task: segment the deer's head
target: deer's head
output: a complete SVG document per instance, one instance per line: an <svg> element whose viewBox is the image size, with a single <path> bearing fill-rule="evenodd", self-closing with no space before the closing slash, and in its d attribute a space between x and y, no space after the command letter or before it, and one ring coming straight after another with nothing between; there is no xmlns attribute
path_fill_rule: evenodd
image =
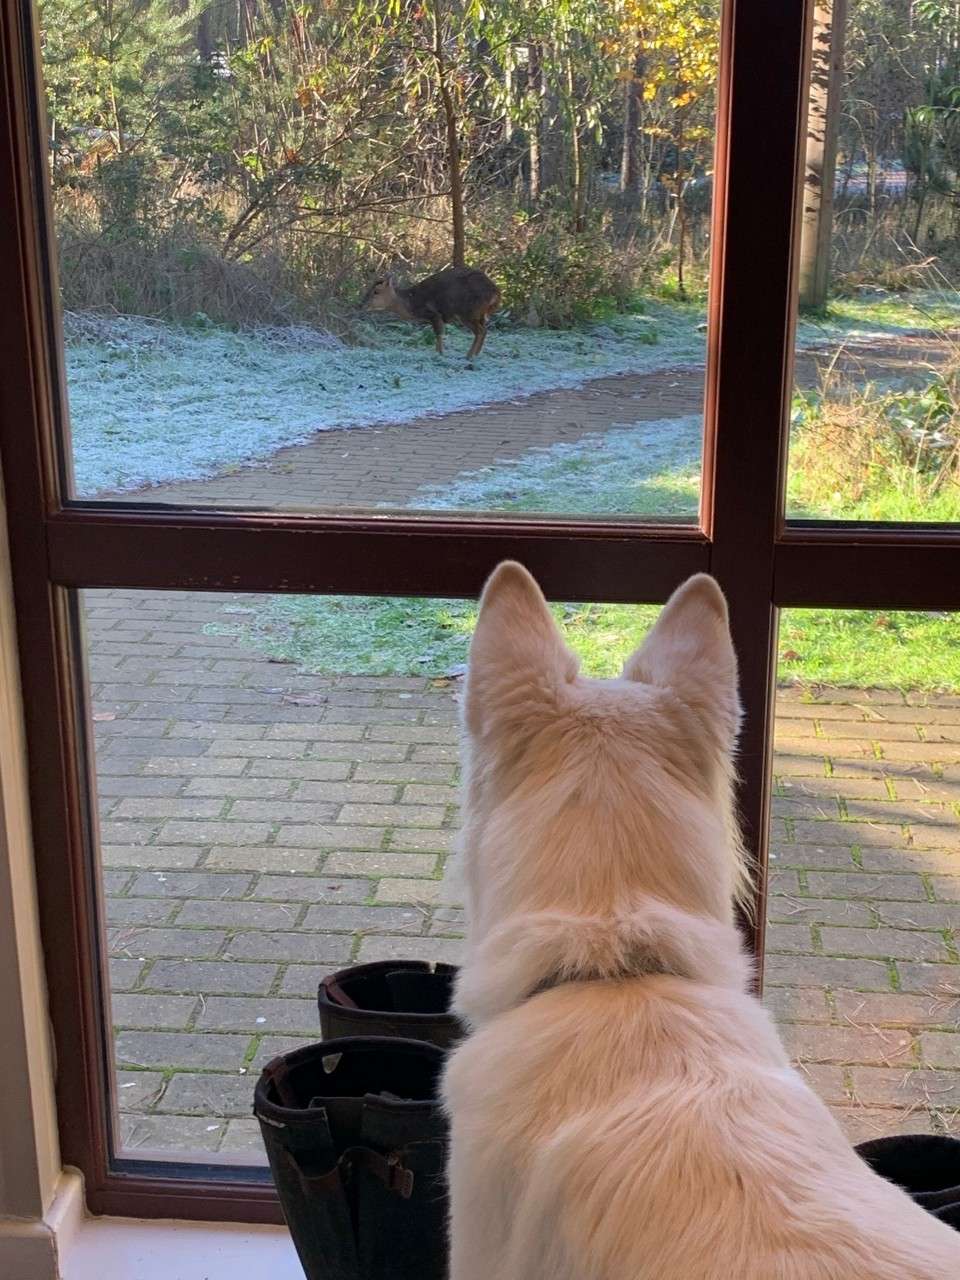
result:
<svg viewBox="0 0 960 1280"><path fill-rule="evenodd" d="M361 307L367 310L380 311L391 309L397 306L399 300L394 283L390 276L381 276L374 280L366 292L361 302Z"/></svg>

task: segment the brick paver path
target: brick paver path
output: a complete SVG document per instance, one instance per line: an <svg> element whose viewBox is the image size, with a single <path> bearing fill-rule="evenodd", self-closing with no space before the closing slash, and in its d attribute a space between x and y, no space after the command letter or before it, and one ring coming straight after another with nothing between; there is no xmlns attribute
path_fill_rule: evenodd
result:
<svg viewBox="0 0 960 1280"><path fill-rule="evenodd" d="M86 594L122 1143L131 1150L194 1151L263 1159L250 1105L254 1077L268 1057L317 1033L315 994L319 976L350 961L398 956L457 959L461 913L440 902L440 877L457 825L455 687L445 680L311 676L243 649L236 640L209 631L258 606L256 597L104 591ZM855 1139L893 1130L951 1129L960 1103L960 846L960 699L926 700L874 691L825 689L816 698L784 689L779 706L766 999L785 1026L790 1049ZM379 431L332 432L277 456L269 466L142 494L152 500L287 505L407 501L418 485L615 423L696 413L702 396L702 371L675 371L645 378L606 379L582 389ZM871 376L890 376L936 356L919 343L890 345L869 354ZM814 379L815 357L804 358L800 377Z"/></svg>

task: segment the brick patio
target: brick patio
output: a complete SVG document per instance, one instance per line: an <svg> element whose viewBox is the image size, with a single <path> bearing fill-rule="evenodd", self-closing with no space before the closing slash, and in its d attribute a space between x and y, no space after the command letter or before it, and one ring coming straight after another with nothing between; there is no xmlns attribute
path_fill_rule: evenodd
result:
<svg viewBox="0 0 960 1280"><path fill-rule="evenodd" d="M259 1139L249 1115L253 1078L267 1058L316 1034L315 988L320 975L351 960L399 956L457 959L461 913L438 905L439 880L457 823L454 685L444 680L310 676L242 650L233 639L204 631L210 621L228 622L256 600L170 593L86 592L90 648L123 1143L129 1148L235 1153L259 1159ZM817 696L782 689L779 700L766 992L793 1053L853 1136L953 1127L960 1100L960 966L954 930L960 930L960 698L927 700L878 691L822 690Z"/></svg>

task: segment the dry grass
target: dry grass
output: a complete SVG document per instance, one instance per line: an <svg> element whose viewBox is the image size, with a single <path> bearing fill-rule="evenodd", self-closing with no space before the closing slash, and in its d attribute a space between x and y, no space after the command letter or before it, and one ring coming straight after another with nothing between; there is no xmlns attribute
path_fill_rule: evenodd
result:
<svg viewBox="0 0 960 1280"><path fill-rule="evenodd" d="M817 394L798 398L791 437L790 504L793 514L827 515L846 519L957 521L960 517L960 344L951 343L949 358L941 368L918 369L910 385L888 388L873 386L839 371L842 348L824 374Z"/></svg>
<svg viewBox="0 0 960 1280"><path fill-rule="evenodd" d="M282 264L265 256L254 265L227 261L213 249L185 235L164 235L152 241L114 240L90 230L83 231L62 223L58 231L61 296L65 310L147 316L186 323L200 316L221 324L286 323L296 312L296 300L285 283Z"/></svg>
<svg viewBox="0 0 960 1280"><path fill-rule="evenodd" d="M854 296L866 289L896 294L931 288L953 290L960 286L960 238L957 233L956 212L950 201L932 199L918 237L914 238L903 224L910 205L901 202L876 216L871 224L865 217L852 221L849 214L839 213L835 222L833 241L833 289L838 296Z"/></svg>

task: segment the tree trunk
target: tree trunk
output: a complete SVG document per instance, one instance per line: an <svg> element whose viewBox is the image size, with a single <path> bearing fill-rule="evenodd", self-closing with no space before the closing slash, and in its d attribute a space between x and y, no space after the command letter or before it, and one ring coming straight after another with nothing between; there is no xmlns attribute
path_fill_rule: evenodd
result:
<svg viewBox="0 0 960 1280"><path fill-rule="evenodd" d="M578 125L574 119L571 126L570 137L571 153L570 157L571 205L573 216L573 230L578 233L583 230L581 218L581 201L582 197L581 182L583 170L583 163L581 141Z"/></svg>
<svg viewBox="0 0 960 1280"><path fill-rule="evenodd" d="M590 169L589 160L591 147L588 140L581 137L578 142L577 153L576 196L574 210L574 229L578 234L586 229L586 217L589 193L589 177Z"/></svg>
<svg viewBox="0 0 960 1280"><path fill-rule="evenodd" d="M581 135L580 116L575 97L576 88L572 58L568 56L566 66L566 84L568 99L567 105L570 134L570 165L571 201L574 231L579 234L585 229L586 199L587 195L586 182L586 156L587 148Z"/></svg>
<svg viewBox="0 0 960 1280"><path fill-rule="evenodd" d="M676 205L679 233L678 237L677 284L678 296L682 299L686 298L684 271L684 263L686 251L687 212L685 198L685 181L683 164L684 148L684 117L682 111L676 115L677 131L675 144L676 148ZM677 98L681 96L685 86L677 85Z"/></svg>
<svg viewBox="0 0 960 1280"><path fill-rule="evenodd" d="M843 52L848 0L815 0L810 99L807 130L804 196L799 267L799 289L801 306L820 308L826 303L830 280L830 266L838 126L843 77Z"/></svg>
<svg viewBox="0 0 960 1280"><path fill-rule="evenodd" d="M514 63L514 52L512 46L508 46L505 51L504 58L504 87L505 109L503 132L504 141L508 143L512 140L514 129L513 111L514 105L514 82L515 78Z"/></svg>
<svg viewBox="0 0 960 1280"><path fill-rule="evenodd" d="M199 14L197 27L196 44L198 55L202 63L209 63L213 54L214 46L211 28L211 16L210 9L206 8Z"/></svg>
<svg viewBox="0 0 960 1280"><path fill-rule="evenodd" d="M465 225L461 160L458 124L454 100L449 86L443 40L441 17L435 5L433 12L434 44L433 52L446 128L448 177L449 182L452 235L452 261L454 266L461 267L465 265Z"/></svg>
<svg viewBox="0 0 960 1280"><path fill-rule="evenodd" d="M528 47L528 83L527 92L531 99L531 121L528 127L528 147L529 169L528 185L530 202L535 203L540 199L542 188L542 162L541 139L543 95L543 76L542 51L538 43L530 43Z"/></svg>
<svg viewBox="0 0 960 1280"><path fill-rule="evenodd" d="M636 193L639 188L640 169L639 154L639 130L641 110L642 80L644 69L644 54L639 46L635 54L631 71L625 83L623 127L623 139L621 159L620 190L624 193Z"/></svg>
<svg viewBox="0 0 960 1280"><path fill-rule="evenodd" d="M916 198L917 206L912 239L915 246L919 246L922 227L922 221L929 189L928 176L927 178L928 162L927 150L924 146L921 151L921 165L916 184Z"/></svg>
<svg viewBox="0 0 960 1280"><path fill-rule="evenodd" d="M873 143L866 148L867 164L867 173L866 177L868 220L871 230L875 230L878 200L879 161L877 147Z"/></svg>

